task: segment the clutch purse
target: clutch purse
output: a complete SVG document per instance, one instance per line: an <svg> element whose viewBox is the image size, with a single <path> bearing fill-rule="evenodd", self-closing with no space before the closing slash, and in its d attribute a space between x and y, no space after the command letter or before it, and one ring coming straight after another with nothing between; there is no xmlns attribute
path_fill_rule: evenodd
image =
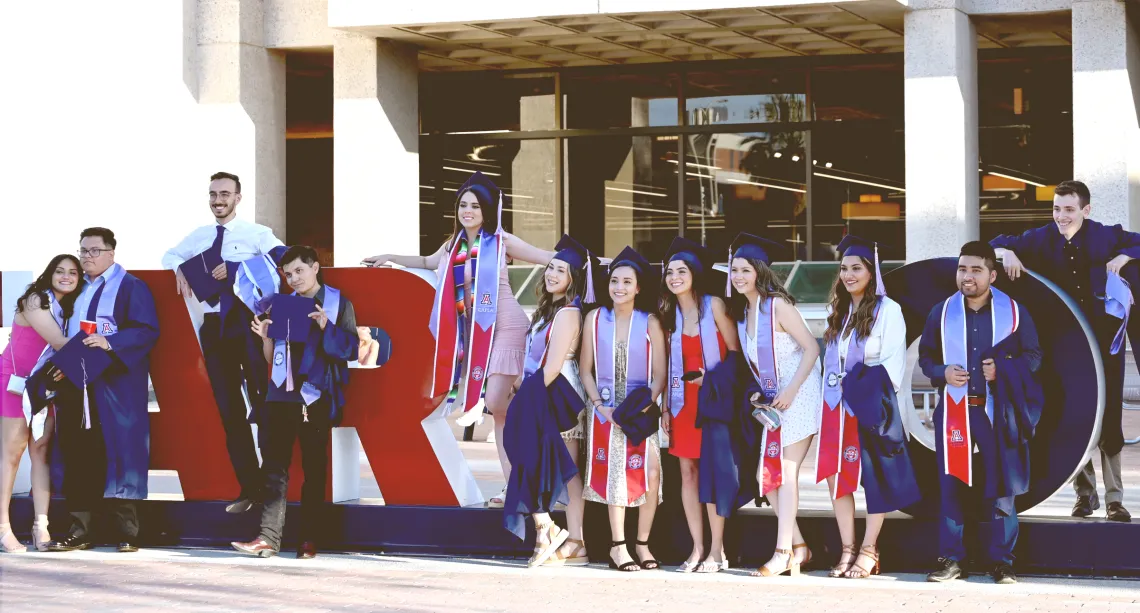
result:
<svg viewBox="0 0 1140 613"><path fill-rule="evenodd" d="M769 431L773 431L779 428L781 423L780 418L779 411L767 404L763 404L763 399L759 393L754 393L750 400L753 407L752 416Z"/></svg>

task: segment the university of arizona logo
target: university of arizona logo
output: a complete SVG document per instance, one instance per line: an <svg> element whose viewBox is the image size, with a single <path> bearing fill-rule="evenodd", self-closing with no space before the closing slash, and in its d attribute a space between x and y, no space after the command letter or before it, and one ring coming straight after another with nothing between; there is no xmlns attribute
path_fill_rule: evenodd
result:
<svg viewBox="0 0 1140 613"><path fill-rule="evenodd" d="M603 447L599 447L595 455L595 459L599 462L606 462L606 449Z"/></svg>
<svg viewBox="0 0 1140 613"><path fill-rule="evenodd" d="M763 386L765 390L772 391L776 391L776 384L774 380L770 378L765 378L763 381Z"/></svg>
<svg viewBox="0 0 1140 613"><path fill-rule="evenodd" d="M490 305L492 304L491 300L490 293L483 293L479 303L482 305Z"/></svg>
<svg viewBox="0 0 1140 613"><path fill-rule="evenodd" d="M101 335L108 335L113 334L113 330L111 324L105 321L102 325Z"/></svg>
<svg viewBox="0 0 1140 613"><path fill-rule="evenodd" d="M768 457L774 458L779 456L780 450L779 445L775 442L773 442L768 445L767 452Z"/></svg>
<svg viewBox="0 0 1140 613"><path fill-rule="evenodd" d="M673 389L679 389L681 386L681 378L679 377L672 377L672 384L671 384Z"/></svg>
<svg viewBox="0 0 1140 613"><path fill-rule="evenodd" d="M484 373L483 368L477 365L473 367L471 377L476 381L482 380Z"/></svg>
<svg viewBox="0 0 1140 613"><path fill-rule="evenodd" d="M964 443L964 438L962 434L960 429L952 429L950 440L952 444L959 444L959 445Z"/></svg>
<svg viewBox="0 0 1140 613"><path fill-rule="evenodd" d="M629 468L634 470L639 469L643 466L643 459L642 455L638 454L634 454L629 457L628 462Z"/></svg>
<svg viewBox="0 0 1140 613"><path fill-rule="evenodd" d="M844 460L848 462L855 462L859 457L859 452L857 448L853 445L847 447L844 451Z"/></svg>
<svg viewBox="0 0 1140 613"><path fill-rule="evenodd" d="M284 352L276 352L274 356L274 364L279 366L279 365L283 364L284 360Z"/></svg>

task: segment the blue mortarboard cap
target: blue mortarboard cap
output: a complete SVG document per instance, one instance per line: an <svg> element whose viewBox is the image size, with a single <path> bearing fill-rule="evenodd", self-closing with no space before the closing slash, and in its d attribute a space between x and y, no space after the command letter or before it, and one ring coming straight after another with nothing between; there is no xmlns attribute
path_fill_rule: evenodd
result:
<svg viewBox="0 0 1140 613"><path fill-rule="evenodd" d="M465 191L474 191L480 198L480 202L485 202L496 208L495 221L496 219L496 233L501 227L502 199L502 191L485 175L480 171L476 171L459 189L456 193L457 200ZM484 219L485 224L487 218L485 214Z"/></svg>
<svg viewBox="0 0 1140 613"><path fill-rule="evenodd" d="M85 382L89 384L95 381L112 363L112 357L108 352L99 348L86 346L82 342L88 335L81 331L74 336L50 358L49 362L62 371L65 377L77 387L83 389Z"/></svg>
<svg viewBox="0 0 1140 613"><path fill-rule="evenodd" d="M632 392L613 412L613 421L618 425L629 440L631 444L638 445L654 433L658 431L660 418L662 414L659 407L653 403L650 390L646 387L641 387ZM649 407L648 411L644 410Z"/></svg>
<svg viewBox="0 0 1140 613"><path fill-rule="evenodd" d="M702 273L711 270L714 263L714 256L709 249L692 240L679 236L673 240L666 255L666 265L675 260L683 260L696 273Z"/></svg>
<svg viewBox="0 0 1140 613"><path fill-rule="evenodd" d="M747 233L739 233L733 242L730 251L730 260L736 258L744 258L757 260L770 265L775 256L782 254L786 251L785 247L780 243Z"/></svg>
<svg viewBox="0 0 1140 613"><path fill-rule="evenodd" d="M630 246L626 246L611 262L609 266L609 272L611 273L620 266L631 266L641 275L650 272L650 262Z"/></svg>
<svg viewBox="0 0 1140 613"><path fill-rule="evenodd" d="M186 279L196 299L202 302L212 301L220 294L226 282L214 278L212 273L215 268L223 263L220 246L216 249L211 248L189 259L179 266L179 270Z"/></svg>
<svg viewBox="0 0 1140 613"><path fill-rule="evenodd" d="M588 262L589 254L588 250L576 240L564 233L555 247L555 258L565 262L572 267L578 269L584 268Z"/></svg>
<svg viewBox="0 0 1140 613"><path fill-rule="evenodd" d="M837 247L837 251L841 257L852 256L858 256L872 263L877 284L876 295L881 296L886 295L885 286L880 269L877 243L849 234L843 238Z"/></svg>
<svg viewBox="0 0 1140 613"><path fill-rule="evenodd" d="M316 323L309 318L310 314L316 311L316 301L311 298L286 294L277 294L272 299L270 315L271 322L268 332L269 337L278 340L287 340L293 342L307 342L310 327Z"/></svg>

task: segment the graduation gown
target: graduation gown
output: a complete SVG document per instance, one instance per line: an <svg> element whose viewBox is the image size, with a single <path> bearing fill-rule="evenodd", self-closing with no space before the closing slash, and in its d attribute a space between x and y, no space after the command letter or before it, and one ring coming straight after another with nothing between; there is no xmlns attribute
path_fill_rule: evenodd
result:
<svg viewBox="0 0 1140 613"><path fill-rule="evenodd" d="M860 363L855 365L843 380L843 399L856 415L861 455L861 469L860 482L864 491L868 513L885 513L909 507L921 500L921 494L907 448L906 437L893 384L886 368L881 365L870 366Z"/></svg>
<svg viewBox="0 0 1140 613"><path fill-rule="evenodd" d="M578 469L560 433L573 429L577 423L582 400L570 382L561 374L547 387L544 383L544 372L540 369L525 378L509 407L503 438L503 445L512 467L507 484L503 518L503 527L521 539L525 539L525 520L531 514L549 512L556 502L568 502L567 485L578 473Z"/></svg>
<svg viewBox="0 0 1140 613"><path fill-rule="evenodd" d="M655 406L648 411L644 409L653 405L653 401L650 389L646 387L640 387L629 393L624 400L613 412L613 420L621 429L631 444L637 446L658 431L661 415L660 409Z"/></svg>
<svg viewBox="0 0 1140 613"><path fill-rule="evenodd" d="M699 469L699 502L716 505L718 516L728 517L741 507L756 499L759 494L757 475L761 454L762 426L751 416L752 408L748 399L753 391L761 391L739 352L730 352L717 366L705 373L698 400L696 427L702 429L701 458Z"/></svg>
<svg viewBox="0 0 1140 613"><path fill-rule="evenodd" d="M107 463L107 475L104 498L145 499L148 493L147 484L149 464L149 392L148 385L150 352L159 338L159 325L153 297L147 285L127 272L119 288L113 310L118 331L107 337L112 349L113 364L89 386L90 401L98 414L105 443Z"/></svg>
<svg viewBox="0 0 1140 613"><path fill-rule="evenodd" d="M1008 508L1012 508L1012 498L1028 492L1030 483L1030 443L1041 416L1044 403L1043 389L1026 359L1011 353L1017 348L1008 338L983 354L983 358L993 358L996 366L996 379L989 384L994 400L992 449L988 455L997 461L986 463L986 498L1009 499Z"/></svg>

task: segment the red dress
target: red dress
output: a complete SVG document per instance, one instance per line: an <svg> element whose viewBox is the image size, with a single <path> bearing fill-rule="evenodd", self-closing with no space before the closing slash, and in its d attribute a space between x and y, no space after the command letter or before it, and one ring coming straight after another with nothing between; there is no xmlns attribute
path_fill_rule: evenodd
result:
<svg viewBox="0 0 1140 613"><path fill-rule="evenodd" d="M691 382L684 382L684 404L680 411L672 420L670 435L670 454L680 458L699 459L701 446L701 430L695 427L699 390L699 385ZM702 347L699 334L691 336L682 334L683 372L699 371L704 367ZM721 357L725 356L725 345L722 337L718 330L717 337Z"/></svg>

